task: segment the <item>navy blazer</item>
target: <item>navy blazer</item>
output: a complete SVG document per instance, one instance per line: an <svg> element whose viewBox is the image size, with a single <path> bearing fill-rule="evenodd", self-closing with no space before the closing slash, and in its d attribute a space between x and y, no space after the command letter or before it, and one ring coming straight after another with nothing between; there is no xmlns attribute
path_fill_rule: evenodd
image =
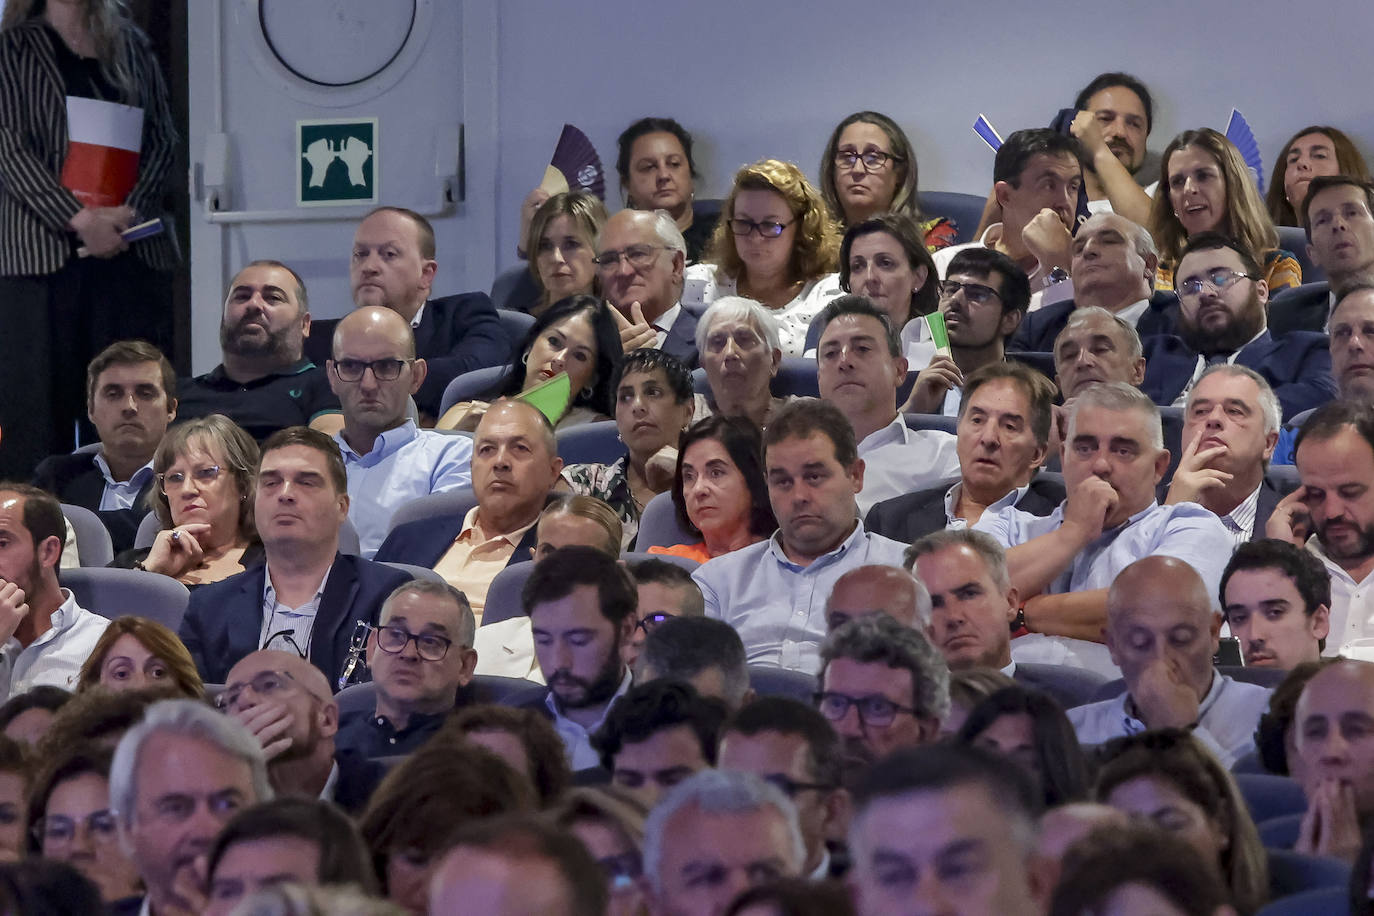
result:
<svg viewBox="0 0 1374 916"><path fill-rule="evenodd" d="M881 501L870 509L864 521L865 530L909 545L924 536L947 527L944 500L951 484L947 482L939 486ZM1018 509L1042 517L1047 516L1066 499L1065 488L1061 480L1037 475L1031 482L1026 494L1014 505Z"/></svg>
<svg viewBox="0 0 1374 916"><path fill-rule="evenodd" d="M54 495L62 502L87 508L97 515L109 533L115 553L132 549L139 525L146 514L145 501L151 491L154 478L150 477L137 495L133 509L103 510L99 509L107 481L95 462L95 455L90 453L55 454L45 458L35 469L31 484Z"/></svg>
<svg viewBox="0 0 1374 916"><path fill-rule="evenodd" d="M1285 496L1274 485L1271 479L1266 475L1262 480L1256 505L1256 513L1250 540L1259 540L1266 537L1265 530L1267 522L1279 502ZM1171 472L1156 488L1157 500L1162 506L1165 502L1172 476Z"/></svg>
<svg viewBox="0 0 1374 916"><path fill-rule="evenodd" d="M514 346L488 295L482 292L470 292L429 300L425 303L419 326L414 330L417 356L426 360L429 374L414 398L421 412L437 417L445 387L458 375L480 368L503 365L509 361ZM332 337L339 318L312 322L311 333L305 343L305 354L320 367L331 357Z"/></svg>
<svg viewBox="0 0 1374 916"><path fill-rule="evenodd" d="M1242 349L1234 362L1259 372L1273 388L1281 404L1283 419L1333 400L1338 396L1332 374L1327 335L1299 330L1275 339L1267 329L1259 338ZM1190 349L1178 336L1164 335L1145 341L1146 373L1141 389L1158 405L1171 406L1187 385L1196 368L1198 354Z"/></svg>
<svg viewBox="0 0 1374 916"><path fill-rule="evenodd" d="M1296 331L1307 331L1325 333L1331 307L1330 300L1330 286L1327 281L1302 284L1295 288L1285 290L1273 297L1268 304L1268 326L1272 334L1280 336Z"/></svg>
<svg viewBox="0 0 1374 916"><path fill-rule="evenodd" d="M400 562L432 569L452 545L463 527L464 515L443 515L418 520L400 525L390 531L375 556L376 562ZM533 559L529 550L536 545L536 526L531 526L517 545L508 565Z"/></svg>
<svg viewBox="0 0 1374 916"><path fill-rule="evenodd" d="M1026 314L1007 347L1011 351L1053 352L1055 339L1063 329L1076 306L1074 300L1064 300ZM1142 339L1162 334L1173 334L1178 323L1179 306L1176 294L1170 291L1158 291L1151 296L1147 308L1136 323L1136 330Z"/></svg>
<svg viewBox="0 0 1374 916"><path fill-rule="evenodd" d="M223 684L232 665L261 647L262 614L266 567L261 565L223 580L193 589L179 633L205 682ZM411 579L408 573L349 554L336 554L315 620L309 655L311 662L324 673L334 690L347 658L356 623L361 620L376 624L382 602L397 586Z"/></svg>
<svg viewBox="0 0 1374 916"><path fill-rule="evenodd" d="M660 349L681 359L689 369L695 369L699 361L699 355L695 339L698 317L687 310L681 308Z"/></svg>

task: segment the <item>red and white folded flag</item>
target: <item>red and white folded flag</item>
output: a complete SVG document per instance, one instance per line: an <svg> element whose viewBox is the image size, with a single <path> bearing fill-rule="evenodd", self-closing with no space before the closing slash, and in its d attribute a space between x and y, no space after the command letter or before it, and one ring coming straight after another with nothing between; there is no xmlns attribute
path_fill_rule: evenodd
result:
<svg viewBox="0 0 1374 916"><path fill-rule="evenodd" d="M69 146L61 177L62 183L87 207L111 207L123 204L136 183L142 138L143 109L100 100L69 96L66 100L69 131Z"/></svg>

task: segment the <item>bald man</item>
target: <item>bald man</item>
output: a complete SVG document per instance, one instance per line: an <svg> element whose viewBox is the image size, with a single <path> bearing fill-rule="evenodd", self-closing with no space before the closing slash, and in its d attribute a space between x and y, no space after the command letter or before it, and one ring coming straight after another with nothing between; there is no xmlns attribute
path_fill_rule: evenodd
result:
<svg viewBox="0 0 1374 916"><path fill-rule="evenodd" d="M1194 568L1178 558L1156 555L1131 563L1116 578L1108 591L1105 642L1113 662L1121 668L1127 691L1115 698L1070 709L1069 716L1083 745L1098 744L1119 736L1165 727L1188 728L1228 767L1254 748L1253 733L1268 701L1269 689L1235 681L1216 672L1212 664L1222 618L1213 611L1209 589Z"/></svg>
<svg viewBox="0 0 1374 916"><path fill-rule="evenodd" d="M338 322L333 338L332 358L325 363L330 386L342 405L344 428L335 435L348 472L349 516L359 536L363 556L372 559L387 535L394 510L422 496L471 485L472 440L420 429L409 415L410 399L419 391L427 375L427 361L417 358L412 328L396 310L378 306L362 306Z"/></svg>
<svg viewBox="0 0 1374 916"><path fill-rule="evenodd" d="M1295 749L1301 765L1295 768L1309 803L1294 850L1304 853L1333 856L1351 861L1360 848L1362 827L1374 826L1374 663L1344 659L1320 670L1305 686L1297 704L1294 725Z"/></svg>
<svg viewBox="0 0 1374 916"><path fill-rule="evenodd" d="M268 763L268 776L277 795L300 794L332 801L350 813L359 813L384 773L384 767L353 754L336 753L335 736L338 731L339 711L325 674L294 652L261 649L244 657L229 670L224 689L217 701L220 708L243 724L259 740Z"/></svg>
<svg viewBox="0 0 1374 916"><path fill-rule="evenodd" d="M827 632L832 632L847 621L877 613L884 613L906 626L925 631L931 621L931 598L925 587L908 572L898 567L874 564L859 567L844 574L835 583L826 604Z"/></svg>

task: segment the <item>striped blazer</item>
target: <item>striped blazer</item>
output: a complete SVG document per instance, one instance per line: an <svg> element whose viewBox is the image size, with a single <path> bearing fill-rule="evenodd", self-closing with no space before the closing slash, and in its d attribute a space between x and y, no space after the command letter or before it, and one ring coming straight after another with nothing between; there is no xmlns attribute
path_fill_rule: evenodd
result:
<svg viewBox="0 0 1374 916"><path fill-rule="evenodd" d="M0 32L0 275L45 275L59 270L73 254L75 236L66 226L83 205L59 181L68 146L65 88L49 37L40 19L34 18ZM162 201L174 156L176 135L168 103L167 90L147 37L134 26L125 26L123 48L136 89L134 103L145 109L138 179L126 203L135 209L139 221L163 216ZM179 259L170 224L164 234L132 244L131 250L152 268L172 269Z"/></svg>

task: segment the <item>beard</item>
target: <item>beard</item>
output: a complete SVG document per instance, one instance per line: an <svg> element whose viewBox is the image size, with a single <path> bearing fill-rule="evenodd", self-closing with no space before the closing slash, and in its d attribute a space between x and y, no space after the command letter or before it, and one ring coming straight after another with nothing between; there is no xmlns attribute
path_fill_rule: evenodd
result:
<svg viewBox="0 0 1374 916"><path fill-rule="evenodd" d="M244 357L262 358L273 357L283 362L289 361L293 353L290 337L290 329L273 331L268 327L265 339L250 338L247 333L250 328L261 324L246 317L232 326L224 322L220 325L219 340L222 352Z"/></svg>
<svg viewBox="0 0 1374 916"><path fill-rule="evenodd" d="M558 669L547 680L548 686L553 691L559 706L565 709L584 709L602 705L615 695L623 676L621 640L618 634L600 670L592 680L577 677L566 669Z"/></svg>
<svg viewBox="0 0 1374 916"><path fill-rule="evenodd" d="M1333 544L1326 534L1332 523L1328 521L1315 526L1316 534L1323 549L1332 560L1359 560L1374 555L1374 525L1366 526L1361 529L1344 520L1339 523L1344 526L1357 527L1357 534L1353 543L1346 545Z"/></svg>
<svg viewBox="0 0 1374 916"><path fill-rule="evenodd" d="M1237 351L1259 333L1263 325L1265 314L1264 306L1260 303L1257 291L1252 288L1251 294L1239 312L1217 331L1210 331L1196 324L1184 314L1179 314L1179 335L1191 350L1204 356L1227 354Z"/></svg>

